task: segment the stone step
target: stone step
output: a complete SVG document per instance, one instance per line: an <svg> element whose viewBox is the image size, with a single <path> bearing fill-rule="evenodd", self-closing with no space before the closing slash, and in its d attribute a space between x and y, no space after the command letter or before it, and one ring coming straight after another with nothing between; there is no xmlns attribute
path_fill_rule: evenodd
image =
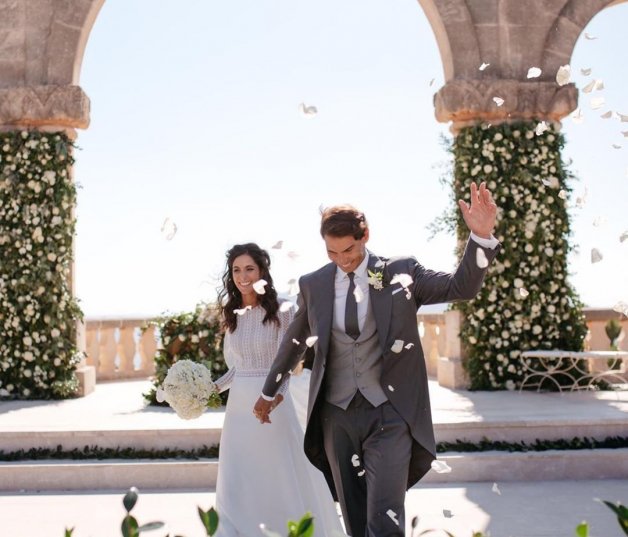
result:
<svg viewBox="0 0 628 537"><path fill-rule="evenodd" d="M95 446L103 448L170 449L196 449L219 444L221 427L197 428L161 429L64 430L12 431L0 431L0 451L9 452L34 448L55 448L60 445L66 450L81 449L85 446ZM477 442L485 438L495 441L533 443L536 439L545 440L570 440L576 437L586 437L602 440L608 437L627 436L626 419L570 420L553 420L542 421L507 421L440 423L435 425L435 434L438 442L454 442L458 440Z"/></svg>
<svg viewBox="0 0 628 537"><path fill-rule="evenodd" d="M194 461L164 460L42 461L0 462L0 492L15 492L103 490L114 490L123 491L133 486L143 489L167 489L171 490L196 489L214 489L218 470L218 461L213 458ZM439 455L439 459L447 463L453 470L449 473L437 473L432 471L423 479L424 483L503 482L601 479L628 479L628 449L600 449L594 450L554 451L515 453L504 452L458 453L450 452Z"/></svg>

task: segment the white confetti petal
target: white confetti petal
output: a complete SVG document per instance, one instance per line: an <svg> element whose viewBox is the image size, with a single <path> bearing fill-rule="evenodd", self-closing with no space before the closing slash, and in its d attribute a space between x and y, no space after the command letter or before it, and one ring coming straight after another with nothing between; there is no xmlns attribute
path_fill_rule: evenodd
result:
<svg viewBox="0 0 628 537"><path fill-rule="evenodd" d="M429 83L429 87L430 87L434 84L435 80L436 79L432 78Z"/></svg>
<svg viewBox="0 0 628 537"><path fill-rule="evenodd" d="M270 248L275 249L281 249L283 245L283 240L279 240L281 241L278 241Z"/></svg>
<svg viewBox="0 0 628 537"><path fill-rule="evenodd" d="M355 296L356 303L361 303L364 298L364 294L362 290L359 286L356 286L354 290L354 298Z"/></svg>
<svg viewBox="0 0 628 537"><path fill-rule="evenodd" d="M615 149L621 149L622 147L621 145L617 144L612 144L612 147Z"/></svg>
<svg viewBox="0 0 628 537"><path fill-rule="evenodd" d="M407 344L406 344L404 348L408 350L412 348L414 345L415 344L411 342Z"/></svg>
<svg viewBox="0 0 628 537"><path fill-rule="evenodd" d="M588 33L589 32L585 32L584 35L585 39L590 40L596 40L597 38L597 37L593 35Z"/></svg>
<svg viewBox="0 0 628 537"><path fill-rule="evenodd" d="M617 113L618 116L621 122L628 122L628 115L620 114L622 113Z"/></svg>
<svg viewBox="0 0 628 537"><path fill-rule="evenodd" d="M246 307L239 309L234 309L234 313L235 313L240 316L244 315L248 310L252 309L252 307L250 306L246 306Z"/></svg>
<svg viewBox="0 0 628 537"><path fill-rule="evenodd" d="M265 287L268 283L265 279L260 279L253 283L253 288L257 294L258 294L262 295L266 293Z"/></svg>
<svg viewBox="0 0 628 537"><path fill-rule="evenodd" d="M300 343L297 339L293 338L292 340L293 344L298 345L300 345Z"/></svg>
<svg viewBox="0 0 628 537"><path fill-rule="evenodd" d="M318 112L316 107L312 105L308 106L304 103L300 103L299 106L299 110L303 116L307 117L308 118L312 118L316 116Z"/></svg>
<svg viewBox="0 0 628 537"><path fill-rule="evenodd" d="M156 391L156 398L157 402L162 403L165 401L166 392L160 387L158 387Z"/></svg>
<svg viewBox="0 0 628 537"><path fill-rule="evenodd" d="M167 240L172 240L176 234L178 229L176 225L168 216L164 221L161 227L161 232L163 237Z"/></svg>
<svg viewBox="0 0 628 537"><path fill-rule="evenodd" d="M535 131L536 136L539 136L548 130L549 130L549 126L548 125L545 121L542 121L537 124Z"/></svg>
<svg viewBox="0 0 628 537"><path fill-rule="evenodd" d="M619 238L620 242L622 242L622 243L626 240L628 240L628 230L627 230L622 233L621 234Z"/></svg>
<svg viewBox="0 0 628 537"><path fill-rule="evenodd" d="M306 345L309 347L315 346L314 345L318 339L318 336L311 336L306 339Z"/></svg>
<svg viewBox="0 0 628 537"><path fill-rule="evenodd" d="M451 510L443 509L442 511L445 518L452 518L453 516L453 514Z"/></svg>
<svg viewBox="0 0 628 537"><path fill-rule="evenodd" d="M596 248L592 248L591 253L591 263L596 263L600 262L603 258L603 256L601 252Z"/></svg>
<svg viewBox="0 0 628 537"><path fill-rule="evenodd" d="M582 92L587 94L592 92L594 88L595 84L595 80L591 81L586 85L586 86L582 88Z"/></svg>
<svg viewBox="0 0 628 537"><path fill-rule="evenodd" d="M536 67L532 67L528 69L527 78L529 79L533 78L537 78L542 75L542 71L540 68Z"/></svg>
<svg viewBox="0 0 628 537"><path fill-rule="evenodd" d="M567 65L560 66L557 72L556 77L556 81L560 87L570 83L571 75L571 68L569 64L565 64Z"/></svg>
<svg viewBox="0 0 628 537"><path fill-rule="evenodd" d="M495 494L501 495L501 492L497 484L498 483L493 483L492 490L492 492L497 493Z"/></svg>
<svg viewBox="0 0 628 537"><path fill-rule="evenodd" d="M490 66L490 63L482 63L479 68L480 71L484 71L486 68Z"/></svg>
<svg viewBox="0 0 628 537"><path fill-rule="evenodd" d="M591 74L592 70L591 68L581 68L580 71L583 76L588 76Z"/></svg>
<svg viewBox="0 0 628 537"><path fill-rule="evenodd" d="M357 454L353 454L351 458L352 465L355 467L359 467L360 465L360 460L358 455Z"/></svg>
<svg viewBox="0 0 628 537"><path fill-rule="evenodd" d="M259 527L262 533L267 537L282 537L279 533L272 531L266 528L265 524L260 524Z"/></svg>
<svg viewBox="0 0 628 537"><path fill-rule="evenodd" d="M399 526L399 522L397 518L397 515L393 510L389 509L386 513L397 526Z"/></svg>
<svg viewBox="0 0 628 537"><path fill-rule="evenodd" d="M576 124L581 124L584 120L584 116L582 111L581 108L577 108L571 115L572 121Z"/></svg>
<svg viewBox="0 0 628 537"><path fill-rule="evenodd" d="M596 80L594 90L596 91L600 91L605 89L605 87L603 81L604 80Z"/></svg>
<svg viewBox="0 0 628 537"><path fill-rule="evenodd" d="M292 260L296 260L299 256L299 254L297 252L293 251L289 251L287 254L288 258L289 258Z"/></svg>
<svg viewBox="0 0 628 537"><path fill-rule="evenodd" d="M495 96L492 100L498 107L501 107L504 103L505 102L503 98Z"/></svg>
<svg viewBox="0 0 628 537"><path fill-rule="evenodd" d="M393 386L389 385L388 386L389 391L394 392L395 390Z"/></svg>
<svg viewBox="0 0 628 537"><path fill-rule="evenodd" d="M392 352L396 353L400 353L403 347L405 341L397 339L391 347Z"/></svg>
<svg viewBox="0 0 628 537"><path fill-rule="evenodd" d="M296 279L292 278L287 282L289 286L288 294L291 296L296 296L299 292L299 287Z"/></svg>
<svg viewBox="0 0 628 537"><path fill-rule="evenodd" d="M362 470L356 474L360 477L361 477L365 475L365 471L364 469Z"/></svg>
<svg viewBox="0 0 628 537"><path fill-rule="evenodd" d="M276 383L279 383L282 377L282 374L277 374L276 379Z"/></svg>
<svg viewBox="0 0 628 537"><path fill-rule="evenodd" d="M604 225L608 222L607 221L606 217L602 216L598 216L600 217L596 217L593 221L593 226L595 227L599 227Z"/></svg>
<svg viewBox="0 0 628 537"><path fill-rule="evenodd" d="M290 310L295 305L291 302L289 301L285 301L281 303L279 309L280 312L284 313Z"/></svg>
<svg viewBox="0 0 628 537"><path fill-rule="evenodd" d="M605 102L605 98L603 97L592 97L590 101L590 106L593 110L597 110L603 106Z"/></svg>
<svg viewBox="0 0 628 537"><path fill-rule="evenodd" d="M476 262L477 266L481 269L488 267L489 262L483 249L478 247L476 253Z"/></svg>
<svg viewBox="0 0 628 537"><path fill-rule="evenodd" d="M412 278L409 274L403 273L401 274L395 274L391 280L390 285L394 285L398 283L403 287L405 288L409 287L412 283L413 282Z"/></svg>
<svg viewBox="0 0 628 537"><path fill-rule="evenodd" d="M438 473L450 473L452 470L450 466L445 462L440 460L434 460L431 464L431 468Z"/></svg>
<svg viewBox="0 0 628 537"><path fill-rule="evenodd" d="M613 112L614 111L610 110L605 113L601 114L601 116L600 117L604 119L609 119L613 116Z"/></svg>

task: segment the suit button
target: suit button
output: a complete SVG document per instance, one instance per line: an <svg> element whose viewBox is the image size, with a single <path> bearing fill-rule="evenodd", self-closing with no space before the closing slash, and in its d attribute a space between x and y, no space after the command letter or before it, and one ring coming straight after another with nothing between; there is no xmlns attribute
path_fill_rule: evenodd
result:
<svg viewBox="0 0 628 537"><path fill-rule="evenodd" d="M358 377L362 374L358 372L357 374L356 372L356 376Z"/></svg>
<svg viewBox="0 0 628 537"><path fill-rule="evenodd" d="M355 343L354 345L355 347L359 347L360 344L359 343Z"/></svg>

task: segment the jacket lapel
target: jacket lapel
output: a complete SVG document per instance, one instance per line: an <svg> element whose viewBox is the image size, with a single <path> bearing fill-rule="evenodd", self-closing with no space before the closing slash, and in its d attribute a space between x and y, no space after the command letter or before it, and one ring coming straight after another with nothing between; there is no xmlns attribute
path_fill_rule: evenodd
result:
<svg viewBox="0 0 628 537"><path fill-rule="evenodd" d="M391 321L392 301L392 293L389 285L381 289L376 289L373 285L369 285L369 295L373 314L375 319L380 345L382 352L386 351L388 335ZM384 275L384 280L386 280L385 274L386 266L385 262L373 254L369 254L368 270L375 273L380 272Z"/></svg>

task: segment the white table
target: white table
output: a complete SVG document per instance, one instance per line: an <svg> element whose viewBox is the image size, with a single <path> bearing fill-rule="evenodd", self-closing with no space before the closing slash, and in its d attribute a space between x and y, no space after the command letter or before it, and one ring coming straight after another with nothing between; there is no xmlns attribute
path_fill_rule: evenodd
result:
<svg viewBox="0 0 628 537"><path fill-rule="evenodd" d="M536 387L538 392L545 381L554 383L560 392L567 388L571 391L581 389L590 389L599 381L614 380L624 385L627 381L625 377L628 361L628 351L586 351L582 352L558 350L536 350L522 352L520 359L524 369L525 375L520 387L520 391L526 387ZM620 369L613 369L607 365L609 359L620 360ZM566 386L559 383L553 376L560 375L568 379L572 382ZM601 362L605 365L597 371L592 365ZM586 363L586 369L582 365Z"/></svg>

